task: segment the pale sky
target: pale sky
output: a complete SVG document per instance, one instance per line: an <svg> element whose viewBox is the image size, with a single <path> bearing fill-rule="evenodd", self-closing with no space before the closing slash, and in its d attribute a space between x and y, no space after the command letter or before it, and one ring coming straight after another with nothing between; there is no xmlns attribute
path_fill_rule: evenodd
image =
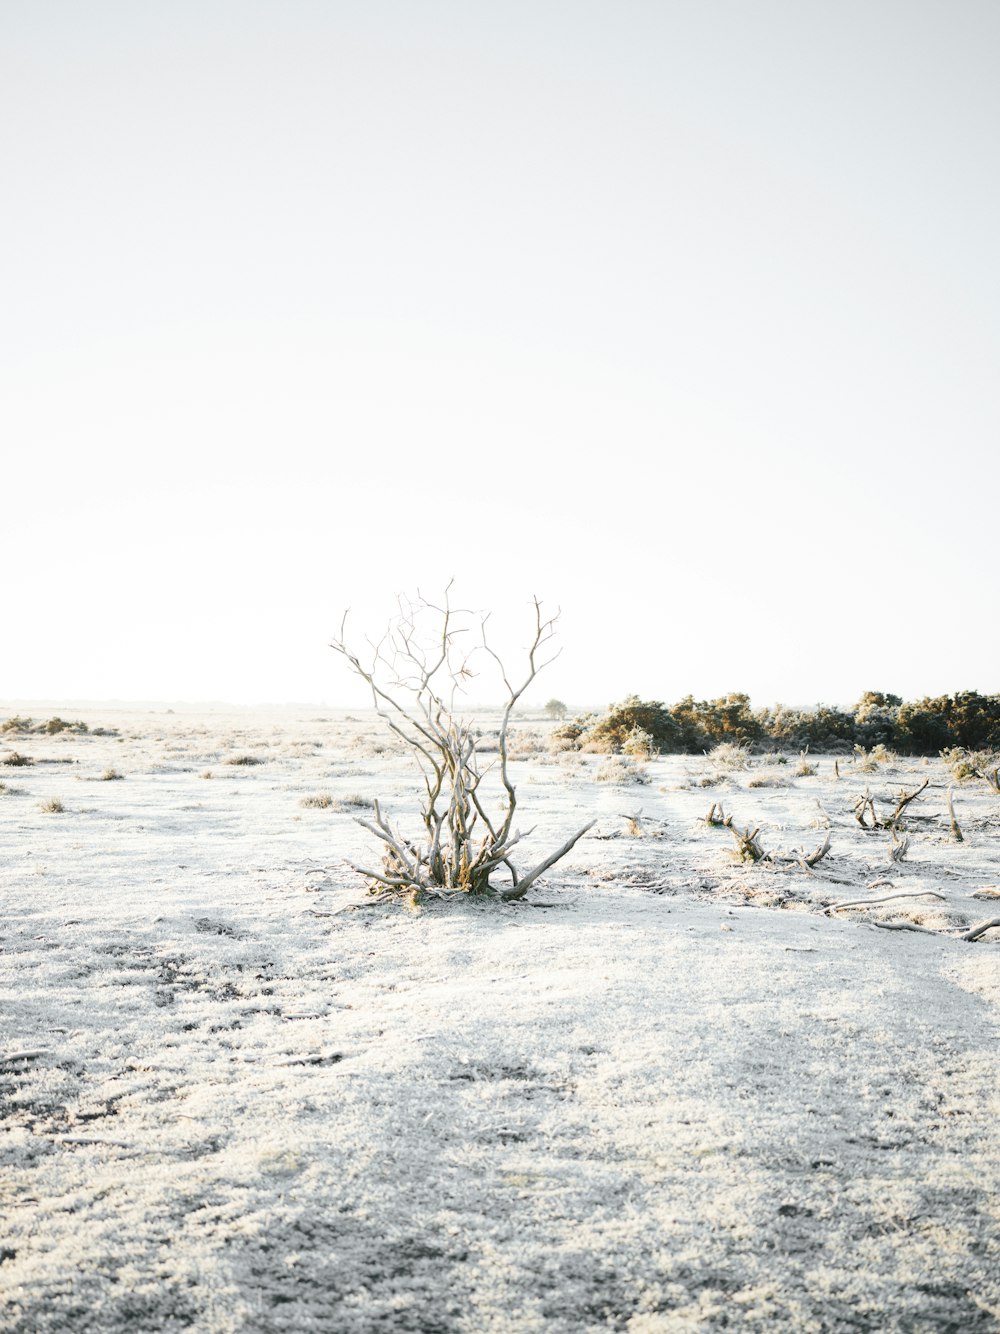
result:
<svg viewBox="0 0 1000 1334"><path fill-rule="evenodd" d="M455 584L457 599L527 628L532 594L562 608L562 656L540 680L534 698L600 705L631 692L668 701L746 689L756 703L852 702L867 687L908 696L1000 687L997 512L1000 409L1000 4L965 0L603 0L232 0L4 0L0 7L0 375L3 590L0 698L355 702L358 694L327 643L348 604L372 625L389 615L396 593Z"/></svg>

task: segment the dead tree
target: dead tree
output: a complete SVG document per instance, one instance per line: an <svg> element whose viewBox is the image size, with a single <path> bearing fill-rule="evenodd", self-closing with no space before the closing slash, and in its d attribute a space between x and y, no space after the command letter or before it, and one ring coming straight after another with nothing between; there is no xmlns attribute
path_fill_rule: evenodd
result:
<svg viewBox="0 0 1000 1334"><path fill-rule="evenodd" d="M494 894L505 900L521 900L534 881L564 856L597 821L591 821L527 873L519 874L510 854L523 835L513 827L518 798L509 773L509 726L514 706L553 656L545 658L558 616L544 617L540 600L534 598L534 629L523 677L515 684L487 636L487 617L450 607L450 583L439 606L418 595L415 601L399 598L398 611L379 642L370 645L365 662L346 641L347 612L331 646L370 688L376 712L405 745L419 767L424 789L421 807L422 837L413 840L397 832L376 802L373 820L358 819L384 846L382 870L353 867L379 891L411 895ZM474 728L457 713L458 700L477 654L495 662L505 692L498 739L484 764ZM491 876L505 867L511 883L499 889L491 884ZM479 642L466 653L463 638L475 628ZM492 796L483 785L491 777Z"/></svg>

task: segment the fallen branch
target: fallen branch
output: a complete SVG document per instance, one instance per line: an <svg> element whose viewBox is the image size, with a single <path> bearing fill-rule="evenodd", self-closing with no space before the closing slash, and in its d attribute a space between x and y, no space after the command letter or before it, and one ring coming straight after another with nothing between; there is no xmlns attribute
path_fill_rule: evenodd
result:
<svg viewBox="0 0 1000 1334"><path fill-rule="evenodd" d="M523 898L529 887L547 870L570 851L577 841L597 823L596 819L591 821L572 836L558 849L528 873L516 880L510 888L499 890L499 897L505 901L514 901Z"/></svg>
<svg viewBox="0 0 1000 1334"><path fill-rule="evenodd" d="M54 1134L50 1133L39 1136L58 1143L131 1149L135 1145L123 1141L85 1135L63 1134Z"/></svg>
<svg viewBox="0 0 1000 1334"><path fill-rule="evenodd" d="M822 843L815 848L810 854L804 854L793 848L792 853L784 854L780 853L776 854L766 853L762 859L776 865L781 864L788 866L797 866L806 871L810 871L829 853L831 845L831 834L827 832Z"/></svg>
<svg viewBox="0 0 1000 1334"><path fill-rule="evenodd" d="M970 930L962 934L959 938L965 941L974 941L984 934L989 930L993 928L1000 928L1000 918L994 918L981 923Z"/></svg>
<svg viewBox="0 0 1000 1334"><path fill-rule="evenodd" d="M929 934L941 935L942 933L931 928L909 922L882 922L875 920L871 920L868 924L881 929L890 930L912 931Z"/></svg>
<svg viewBox="0 0 1000 1334"><path fill-rule="evenodd" d="M906 891L891 894L872 899L848 901L830 905L823 911L827 913L848 908L862 907L866 908L871 906L898 899L920 897L931 897L947 902L946 896L936 891Z"/></svg>

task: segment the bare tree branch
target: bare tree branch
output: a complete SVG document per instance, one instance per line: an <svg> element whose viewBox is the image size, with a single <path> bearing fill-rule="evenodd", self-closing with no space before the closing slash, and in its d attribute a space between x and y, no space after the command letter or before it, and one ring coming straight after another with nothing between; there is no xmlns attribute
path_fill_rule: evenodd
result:
<svg viewBox="0 0 1000 1334"><path fill-rule="evenodd" d="M558 614L547 616L538 597L532 599L534 626L523 677L513 678L487 634L488 615L478 618L479 641L470 649L459 640L476 628L474 612L451 607L451 582L438 603L422 597L397 597L397 614L378 641L370 641L366 661L347 642L347 612L331 646L369 687L376 712L414 757L423 780L422 841L413 841L398 834L376 805L373 819L357 821L384 845L383 871L360 870L374 885L391 891L436 894L496 892L489 877L503 867L510 873L511 884L503 893L504 898L520 898L541 874L568 852L591 825L587 826L522 878L509 856L523 835L513 830L518 797L509 771L509 729L514 707L541 670L558 655L545 653L554 635ZM457 700L475 674L475 653L481 652L496 665L505 692L497 746L497 763L480 764L476 731L456 713ZM486 775L491 775L492 796L483 788Z"/></svg>

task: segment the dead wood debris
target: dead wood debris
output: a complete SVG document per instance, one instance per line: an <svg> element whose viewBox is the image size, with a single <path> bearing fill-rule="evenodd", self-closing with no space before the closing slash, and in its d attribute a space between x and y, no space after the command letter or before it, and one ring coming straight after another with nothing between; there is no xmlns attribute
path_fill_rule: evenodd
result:
<svg viewBox="0 0 1000 1334"><path fill-rule="evenodd" d="M911 792L904 791L900 796L893 812L888 816L879 816L868 788L856 801L853 808L855 817L862 828L874 830L879 829L896 829L907 806L927 788L930 779L925 779L921 785Z"/></svg>
<svg viewBox="0 0 1000 1334"><path fill-rule="evenodd" d="M947 902L945 895L935 891L904 891L878 897L873 899L853 900L829 905L824 911L825 915L849 908L865 908L897 899L906 898L932 897Z"/></svg>
<svg viewBox="0 0 1000 1334"><path fill-rule="evenodd" d="M962 832L955 816L953 801L953 790L949 787L947 791L946 799L948 812L950 820L950 832L951 836L955 841L960 842L964 841Z"/></svg>

